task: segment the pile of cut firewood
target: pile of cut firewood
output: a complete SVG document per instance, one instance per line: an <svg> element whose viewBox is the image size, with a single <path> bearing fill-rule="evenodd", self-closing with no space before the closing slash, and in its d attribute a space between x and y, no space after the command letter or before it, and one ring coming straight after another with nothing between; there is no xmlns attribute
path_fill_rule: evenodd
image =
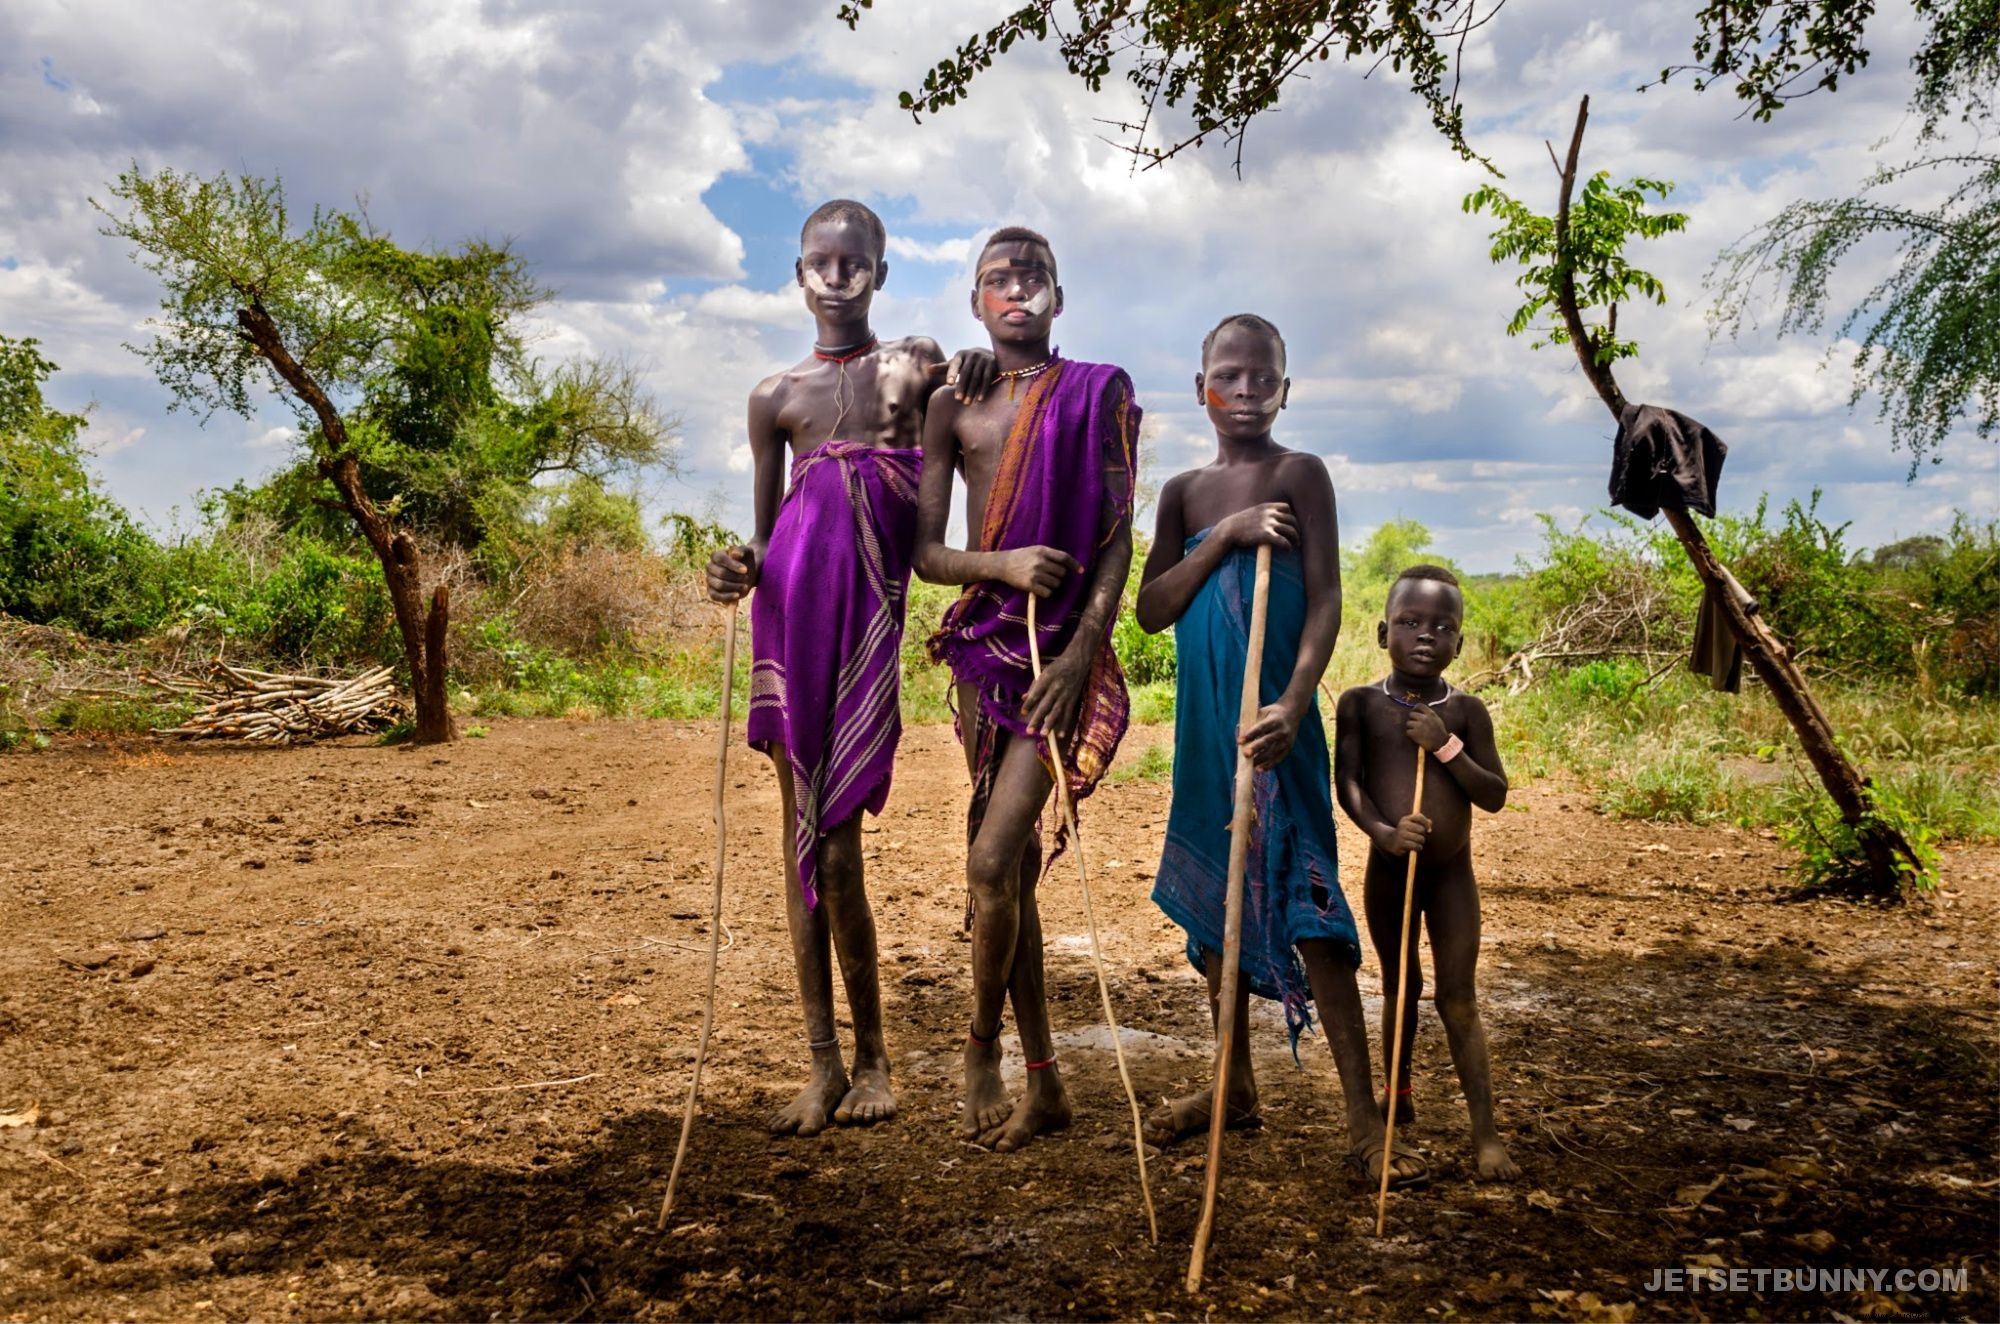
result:
<svg viewBox="0 0 2000 1324"><path fill-rule="evenodd" d="M332 736L377 732L404 720L408 712L392 681L392 668L383 667L348 678L271 673L214 661L201 676L162 677L143 671L139 679L156 689L205 704L183 724L159 734L187 738L224 738L272 744L287 744Z"/></svg>

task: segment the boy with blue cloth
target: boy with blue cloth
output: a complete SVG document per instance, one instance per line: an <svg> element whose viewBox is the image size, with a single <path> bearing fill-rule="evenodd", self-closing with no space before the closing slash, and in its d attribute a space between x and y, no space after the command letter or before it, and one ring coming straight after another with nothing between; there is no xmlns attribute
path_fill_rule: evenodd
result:
<svg viewBox="0 0 2000 1324"><path fill-rule="evenodd" d="M1294 1050L1317 1005L1342 1081L1349 1135L1348 1163L1358 1177L1378 1181L1384 1160L1384 1120L1373 1104L1367 1035L1355 974L1360 958L1357 929L1338 882L1327 738L1314 697L1341 626L1338 541L1333 486L1320 458L1277 445L1270 431L1288 396L1284 342L1274 325L1250 313L1225 318L1206 338L1195 389L1217 433L1216 461L1171 479L1161 491L1156 530L1137 604L1138 623L1150 633L1174 626L1177 651L1176 744L1167 839L1152 899L1188 933L1188 958L1207 976L1212 1016L1218 1020L1233 781L1239 743L1253 762L1255 811L1247 868L1236 1024L1246 1027L1249 992L1282 1002ZM1256 548L1274 548L1257 721L1237 732L1252 603ZM1163 1104L1148 1121L1149 1138L1162 1145L1208 1130L1215 1102L1207 1089ZM1247 1032L1235 1036L1225 1125L1252 1127L1260 1122ZM1429 1176L1417 1152L1399 1143L1390 1157L1392 1187L1419 1184Z"/></svg>

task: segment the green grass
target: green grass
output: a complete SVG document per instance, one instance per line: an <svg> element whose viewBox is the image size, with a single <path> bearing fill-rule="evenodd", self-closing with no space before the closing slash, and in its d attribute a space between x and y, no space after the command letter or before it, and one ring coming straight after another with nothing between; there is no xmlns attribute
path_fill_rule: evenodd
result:
<svg viewBox="0 0 2000 1324"><path fill-rule="evenodd" d="M180 725L194 712L194 705L184 702L156 703L148 699L76 696L63 698L47 714L48 725L58 731L71 734L136 735Z"/></svg>
<svg viewBox="0 0 2000 1324"><path fill-rule="evenodd" d="M1171 777L1173 764L1173 746L1169 743L1155 743L1147 746L1135 759L1115 767L1109 774L1110 780L1120 782L1143 780L1165 780Z"/></svg>
<svg viewBox="0 0 2000 1324"><path fill-rule="evenodd" d="M1130 692L1130 719L1132 723L1146 725L1171 725L1175 718L1175 682L1168 680L1132 686Z"/></svg>
<svg viewBox="0 0 2000 1324"><path fill-rule="evenodd" d="M1750 684L1737 696L1712 692L1699 678L1674 673L1649 686L1637 665L1597 664L1551 678L1515 696L1488 692L1503 759L1516 782L1568 771L1594 790L1604 811L1625 817L1698 823L1724 821L1761 828L1792 820L1800 798L1824 794L1798 750L1796 735L1763 688ZM1814 681L1814 692L1841 741L1862 771L1892 789L1914 816L1948 839L2000 840L2000 701L1928 699L1910 689L1844 685L1824 678Z"/></svg>
<svg viewBox="0 0 2000 1324"><path fill-rule="evenodd" d="M719 709L722 645L720 639L656 656L613 656L578 661L553 655L534 656L507 677L456 692L455 710L470 717L558 717L574 719L649 718L690 719L715 717ZM747 637L739 636L732 709L739 721L747 710L750 659Z"/></svg>
<svg viewBox="0 0 2000 1324"><path fill-rule="evenodd" d="M1705 823L1745 816L1747 786L1739 776L1718 768L1712 756L1694 750L1662 749L1624 769L1608 769L1598 789L1599 807L1618 817L1663 821Z"/></svg>

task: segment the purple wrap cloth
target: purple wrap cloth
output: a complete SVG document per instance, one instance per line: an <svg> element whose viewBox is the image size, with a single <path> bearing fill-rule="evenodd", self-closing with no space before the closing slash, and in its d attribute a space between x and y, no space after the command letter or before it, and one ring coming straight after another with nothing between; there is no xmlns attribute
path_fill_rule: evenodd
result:
<svg viewBox="0 0 2000 1324"><path fill-rule="evenodd" d="M1044 662L1065 652L1075 632L1098 555L1130 513L1134 492L1137 439L1141 415L1128 374L1116 366L1062 360L1033 381L1014 418L978 533L977 548L984 552L1045 544L1072 554L1084 572L1066 576L1053 595L1037 603L1037 632ZM992 728L1027 735L1020 708L1032 681L1026 623L1027 593L999 581L968 584L928 643L931 658L949 665L956 680L976 687L980 711L973 716L975 784L972 830L976 833L998 748ZM1124 678L1107 633L1097 645L1077 719L1062 754L1073 798L1084 798L1107 770L1129 721L1129 704Z"/></svg>
<svg viewBox="0 0 2000 1324"><path fill-rule="evenodd" d="M799 881L807 906L817 905L817 850L827 831L862 810L880 814L890 789L893 758L900 735L900 654L922 452L834 440L798 457L764 557L751 607L753 661L747 740L767 753L782 746L790 765L796 814L794 832Z"/></svg>

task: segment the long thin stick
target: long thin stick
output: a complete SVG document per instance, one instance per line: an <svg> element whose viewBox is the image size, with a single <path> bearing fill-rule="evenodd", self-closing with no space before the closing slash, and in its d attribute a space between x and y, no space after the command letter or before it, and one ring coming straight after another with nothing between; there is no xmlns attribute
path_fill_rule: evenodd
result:
<svg viewBox="0 0 2000 1324"><path fill-rule="evenodd" d="M1241 1028L1236 1022L1244 888L1254 805L1254 767L1245 748L1238 743L1227 879L1219 1038L1214 1082L1210 1103L1211 1117L1204 1198L1187 1272L1186 1289L1191 1295L1200 1289L1217 1206L1231 1064L1235 1039ZM1267 543L1257 548L1255 580L1237 735L1255 724L1261 705L1260 687L1272 550Z"/></svg>
<svg viewBox="0 0 2000 1324"><path fill-rule="evenodd" d="M1152 1243L1158 1244L1157 1220L1150 1192L1144 1144L1142 1115L1123 1052L1121 1034L1110 997L1075 806L1070 796L1060 742L1052 736L1048 741L1061 816L1067 824L1071 835L1071 851L1077 861L1095 974L1121 1080L1130 1105L1134 1149L1137 1160L1142 1196ZM1031 593L1028 598L1027 625L1033 675L1038 679L1042 671L1036 621L1036 597Z"/></svg>
<svg viewBox="0 0 2000 1324"><path fill-rule="evenodd" d="M723 882L727 851L725 793L735 660L740 612L732 603L724 651L722 692L713 804L717 840L703 1024L684 1111L681 1132L668 1185L656 1225L656 1231L664 1230L689 1144L705 1060L714 1025L717 978L722 924Z"/></svg>
<svg viewBox="0 0 2000 1324"><path fill-rule="evenodd" d="M474 1093L497 1093L532 1090L570 1085L597 1078L601 1073L594 1072L573 1077L516 1084L466 1088L436 1092L440 1094L451 1095Z"/></svg>
<svg viewBox="0 0 2000 1324"><path fill-rule="evenodd" d="M1377 1237L1383 1235L1391 1172L1398 1082L1400 1078L1404 1019L1409 978L1409 957L1415 881L1419 851L1409 852L1404 895L1399 953L1399 975L1393 1033L1389 1048L1388 1105L1386 1111L1376 1229ZM1416 779L1411 814L1421 813L1427 751L1420 745L1417 751Z"/></svg>

